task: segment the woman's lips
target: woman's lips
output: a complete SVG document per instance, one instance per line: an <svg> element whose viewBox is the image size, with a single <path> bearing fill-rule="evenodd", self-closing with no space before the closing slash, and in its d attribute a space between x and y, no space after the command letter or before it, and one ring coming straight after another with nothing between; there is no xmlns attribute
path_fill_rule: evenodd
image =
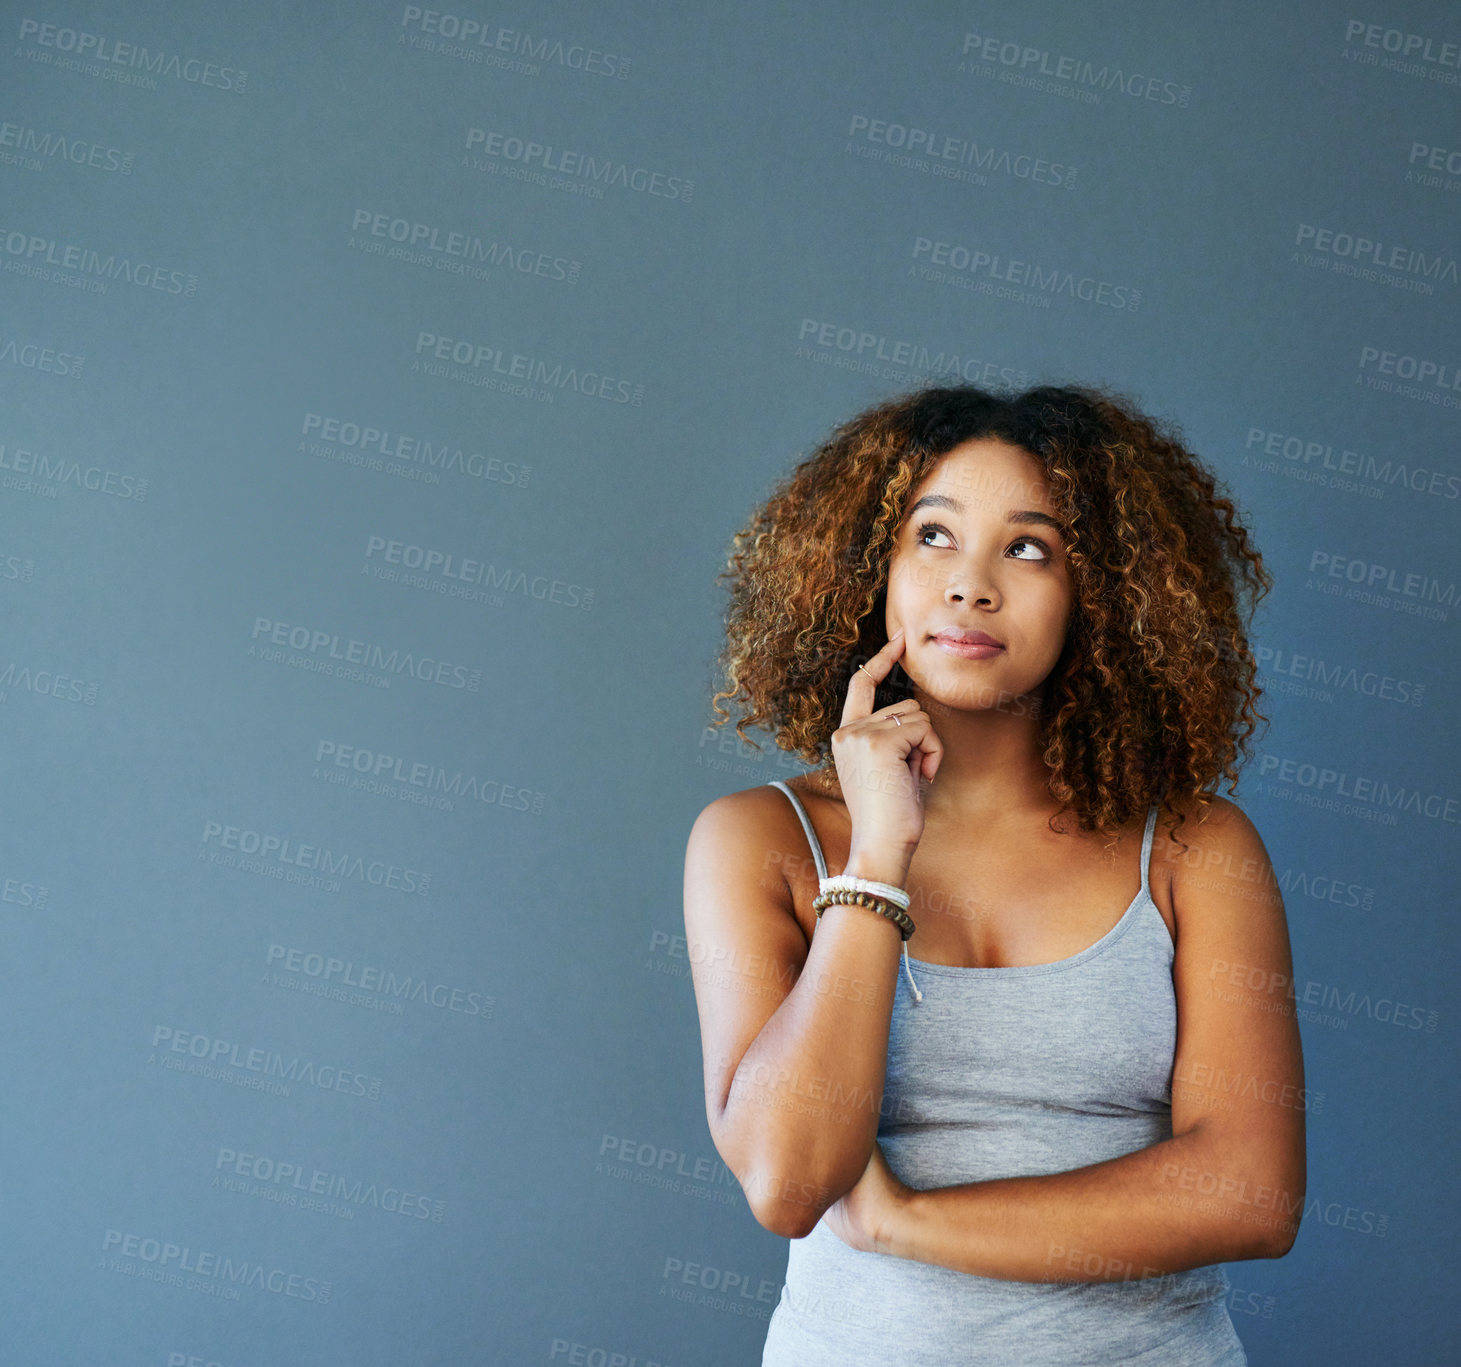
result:
<svg viewBox="0 0 1461 1367"><path fill-rule="evenodd" d="M932 638L934 644L946 652L961 658L974 659L988 658L1003 651L1003 646L990 640L980 641L973 641L945 635L937 635Z"/></svg>

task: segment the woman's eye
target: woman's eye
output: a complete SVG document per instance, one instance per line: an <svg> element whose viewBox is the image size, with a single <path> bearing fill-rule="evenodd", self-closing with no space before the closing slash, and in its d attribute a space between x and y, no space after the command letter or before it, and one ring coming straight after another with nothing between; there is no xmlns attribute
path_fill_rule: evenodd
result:
<svg viewBox="0 0 1461 1367"><path fill-rule="evenodd" d="M930 546L937 549L949 548L951 538L947 530L937 524L926 523L919 526L915 538L915 544L923 546ZM1029 538L1022 538L1011 544L1011 550L1017 552L1016 558L1035 560L1048 560L1051 554L1042 542ZM929 537L945 537L945 545L934 546ZM1034 552L1028 554L1022 552Z"/></svg>

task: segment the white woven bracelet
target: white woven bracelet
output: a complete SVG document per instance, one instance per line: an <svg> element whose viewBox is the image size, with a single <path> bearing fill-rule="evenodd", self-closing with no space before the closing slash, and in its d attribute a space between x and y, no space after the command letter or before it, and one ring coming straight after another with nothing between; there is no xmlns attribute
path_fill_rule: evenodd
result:
<svg viewBox="0 0 1461 1367"><path fill-rule="evenodd" d="M819 892L835 891L844 889L864 892L884 898L896 905L906 912L910 906L910 897L906 890L885 883L844 874L819 880Z"/></svg>

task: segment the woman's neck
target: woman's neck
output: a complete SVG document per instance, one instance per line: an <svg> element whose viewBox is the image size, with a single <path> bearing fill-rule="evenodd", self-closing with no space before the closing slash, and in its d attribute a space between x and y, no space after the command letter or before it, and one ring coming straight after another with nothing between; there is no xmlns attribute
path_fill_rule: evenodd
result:
<svg viewBox="0 0 1461 1367"><path fill-rule="evenodd" d="M1060 806L1049 789L1050 770L1041 756L1039 699L1029 696L1014 700L999 709L969 710L950 708L915 692L945 749L934 782L924 788L924 816L934 824L981 822L986 824L1015 813L1051 813Z"/></svg>

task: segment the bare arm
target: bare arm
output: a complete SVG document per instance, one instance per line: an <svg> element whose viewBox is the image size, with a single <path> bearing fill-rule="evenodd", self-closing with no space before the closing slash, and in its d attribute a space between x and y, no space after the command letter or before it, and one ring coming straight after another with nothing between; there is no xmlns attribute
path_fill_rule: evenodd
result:
<svg viewBox="0 0 1461 1367"><path fill-rule="evenodd" d="M766 788L719 799L700 813L687 844L685 876L685 921L702 1034L708 1120L717 1149L741 1183L757 1219L771 1231L798 1238L811 1231L825 1210L858 1183L875 1145L901 937L895 923L862 906L829 906L810 937L797 920L786 868L788 831L798 824L783 795ZM845 873L901 887L924 829L920 779L932 780L944 752L927 714L911 699L874 711L875 689L905 649L901 629L850 678L840 726L830 741L853 832ZM807 847L798 827L795 857Z"/></svg>
<svg viewBox="0 0 1461 1367"><path fill-rule="evenodd" d="M702 1035L708 1121L717 1150L740 1181L758 1221L776 1233L800 1238L863 1173L875 1141L901 938L894 923L861 907L828 907L809 945L794 913L791 890L782 870L788 859L808 858L805 837L784 794L769 789L719 798L700 814L689 837L685 868L685 924ZM845 872L902 886L909 860L854 855ZM787 849L789 826L796 829L796 845Z"/></svg>

